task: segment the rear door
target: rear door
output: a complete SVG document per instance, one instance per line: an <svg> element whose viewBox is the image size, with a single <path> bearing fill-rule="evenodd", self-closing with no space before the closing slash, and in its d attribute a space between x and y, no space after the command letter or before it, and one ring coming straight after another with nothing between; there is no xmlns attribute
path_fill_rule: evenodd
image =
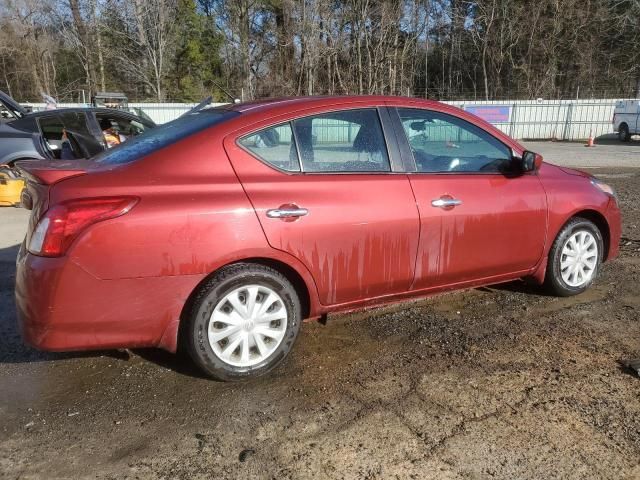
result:
<svg viewBox="0 0 640 480"><path fill-rule="evenodd" d="M537 175L513 172L511 149L484 130L458 117L427 109L400 108L390 111L406 141L404 151L415 165L415 172L409 175L415 193L421 220L420 246L417 260L415 289L444 286L527 272L534 267L541 258L545 244L547 207L545 193Z"/></svg>
<svg viewBox="0 0 640 480"><path fill-rule="evenodd" d="M419 232L419 219L414 197L407 176L400 170L396 144L386 141L381 120L387 120L386 112L372 107L320 113L247 130L225 138L225 148L257 214L271 247L290 253L303 262L314 277L322 305L333 305L407 291L413 280Z"/></svg>

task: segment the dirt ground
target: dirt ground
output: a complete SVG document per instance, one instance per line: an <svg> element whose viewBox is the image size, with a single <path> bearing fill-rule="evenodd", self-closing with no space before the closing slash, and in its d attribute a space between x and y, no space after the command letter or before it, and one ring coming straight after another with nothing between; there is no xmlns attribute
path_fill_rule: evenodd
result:
<svg viewBox="0 0 640 480"><path fill-rule="evenodd" d="M23 347L16 331L12 296L14 269L9 248L0 259L0 478L199 479L228 478L302 479L311 478L377 479L401 478L444 479L640 478L640 378L619 366L618 359L640 356L640 169L603 168L592 171L616 187L625 217L621 258L606 266L596 285L582 296L564 299L547 296L537 289L516 283L444 295L408 304L329 318L328 324L306 323L291 358L268 377L246 383L226 384L201 379L186 360L156 351L137 351L133 353L45 354Z"/></svg>

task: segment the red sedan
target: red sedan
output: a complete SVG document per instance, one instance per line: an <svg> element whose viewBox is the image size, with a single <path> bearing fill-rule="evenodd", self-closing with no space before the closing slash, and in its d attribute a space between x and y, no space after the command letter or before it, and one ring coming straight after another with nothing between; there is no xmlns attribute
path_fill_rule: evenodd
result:
<svg viewBox="0 0 640 480"><path fill-rule="evenodd" d="M218 379L233 380L264 374L280 362L292 349L303 319L450 290L529 278L561 296L582 293L594 280L603 261L616 257L622 224L615 194L609 186L584 173L548 164L489 124L466 112L437 102L391 97L327 97L283 99L233 105L192 113L87 161L32 163L22 168L29 185L23 200L32 210L30 226L17 260L16 299L23 334L28 343L43 350L77 350L123 347L160 347L174 352L182 344L205 373Z"/></svg>

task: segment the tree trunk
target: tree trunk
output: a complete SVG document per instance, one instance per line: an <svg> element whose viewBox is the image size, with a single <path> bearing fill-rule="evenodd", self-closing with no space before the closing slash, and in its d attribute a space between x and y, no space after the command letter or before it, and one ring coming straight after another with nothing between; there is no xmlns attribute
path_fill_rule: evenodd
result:
<svg viewBox="0 0 640 480"><path fill-rule="evenodd" d="M84 61L84 67L86 78L87 86L92 93L95 88L95 73L92 58L92 52L90 46L91 42L83 19L81 15L80 8L78 0L69 0L69 4L71 11L74 25L82 45Z"/></svg>
<svg viewBox="0 0 640 480"><path fill-rule="evenodd" d="M97 4L97 0L92 0L92 28L97 52L98 60L98 64L100 79L100 87L102 92L106 91L105 78L105 73L104 60L102 48L102 41L100 27L98 20Z"/></svg>
<svg viewBox="0 0 640 480"><path fill-rule="evenodd" d="M242 79L243 91L245 98L243 100L253 99L252 91L251 72L249 44L249 6L247 0L240 0L238 8L239 8L238 15L240 47L240 66Z"/></svg>

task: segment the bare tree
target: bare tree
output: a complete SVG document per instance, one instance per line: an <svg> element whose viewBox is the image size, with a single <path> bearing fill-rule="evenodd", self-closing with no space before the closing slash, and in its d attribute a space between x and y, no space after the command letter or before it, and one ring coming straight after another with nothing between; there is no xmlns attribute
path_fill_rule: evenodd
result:
<svg viewBox="0 0 640 480"><path fill-rule="evenodd" d="M0 83L15 94L34 97L44 90L68 96L79 90L116 89L142 99L191 98L207 91L220 80L217 95L226 90L245 99L274 95L349 94L391 94L435 96L442 98L527 98L606 94L618 96L640 93L640 6L639 0L152 0L5 0L0 3Z"/></svg>
<svg viewBox="0 0 640 480"><path fill-rule="evenodd" d="M137 79L149 88L157 100L161 101L165 99L164 82L169 67L169 63L174 47L173 39L174 30L176 26L174 20L177 7L177 0L134 0L130 2L121 0L120 8L124 15L122 19L123 30L113 32L120 40L120 50L117 54L117 60L125 72Z"/></svg>

